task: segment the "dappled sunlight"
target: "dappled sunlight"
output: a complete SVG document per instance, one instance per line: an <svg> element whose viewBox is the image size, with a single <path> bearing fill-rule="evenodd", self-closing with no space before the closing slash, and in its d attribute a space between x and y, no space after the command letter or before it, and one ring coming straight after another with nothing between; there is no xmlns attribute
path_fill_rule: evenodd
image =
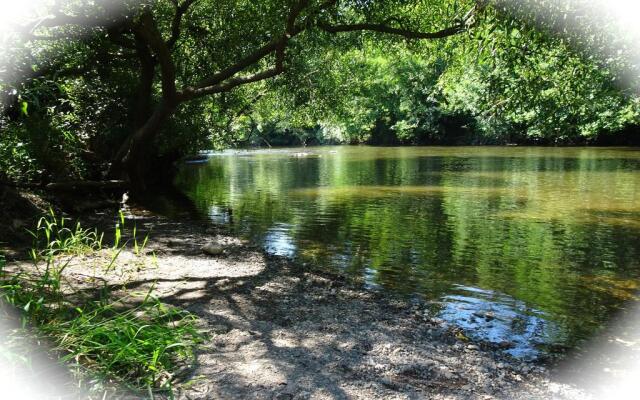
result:
<svg viewBox="0 0 640 400"><path fill-rule="evenodd" d="M543 312L530 307L525 303L503 294L471 287L456 285L452 289L452 293L445 296L435 305L437 316L463 329L466 334L474 338L492 342L504 348L505 352L517 358L534 359L538 358L540 353L544 353L544 345L548 343L561 342L562 328Z"/></svg>

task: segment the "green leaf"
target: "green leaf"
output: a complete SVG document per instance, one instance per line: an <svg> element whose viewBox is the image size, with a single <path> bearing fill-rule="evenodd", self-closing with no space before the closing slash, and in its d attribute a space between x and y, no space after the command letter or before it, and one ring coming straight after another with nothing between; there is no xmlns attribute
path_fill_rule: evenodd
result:
<svg viewBox="0 0 640 400"><path fill-rule="evenodd" d="M26 101L22 101L21 104L21 108L20 106L21 112L24 116L28 116L28 103Z"/></svg>

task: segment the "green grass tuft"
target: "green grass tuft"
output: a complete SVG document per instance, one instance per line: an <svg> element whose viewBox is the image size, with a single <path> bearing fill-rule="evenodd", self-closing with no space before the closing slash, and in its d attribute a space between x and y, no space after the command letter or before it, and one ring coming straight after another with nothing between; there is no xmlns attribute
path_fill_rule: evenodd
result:
<svg viewBox="0 0 640 400"><path fill-rule="evenodd" d="M103 234L98 234L98 230L83 229L79 222L72 226L68 226L69 219L62 217L58 217L52 209L48 214L40 218L35 230L29 232L33 239L32 258L36 261L49 256L54 256L58 254L85 254L102 249Z"/></svg>
<svg viewBox="0 0 640 400"><path fill-rule="evenodd" d="M132 297L116 298L106 286L96 291L98 299L71 299L71 295L64 293L64 271L70 261L69 257L56 257L60 255L84 254L100 249L102 245L102 235L98 235L97 231L84 229L77 223L72 230L65 226L65 220L52 213L41 219L33 233L34 247L31 252L35 268L14 272L7 271L4 260L0 256L0 299L19 310L23 328L31 326L51 339L60 353L64 355L62 359L109 380L116 380L132 389L144 390L152 394L155 390L170 389L175 372L193 361L195 348L203 340L196 327L196 318L187 312L165 305L151 295L151 290L135 305L131 305L136 299ZM137 254L146 244L146 237L144 243L136 246ZM114 259L123 249L116 248Z"/></svg>

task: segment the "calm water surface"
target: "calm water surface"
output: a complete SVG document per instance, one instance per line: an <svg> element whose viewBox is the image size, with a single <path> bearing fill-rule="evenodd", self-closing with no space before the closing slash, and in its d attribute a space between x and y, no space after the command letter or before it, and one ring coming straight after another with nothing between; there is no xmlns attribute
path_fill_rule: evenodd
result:
<svg viewBox="0 0 640 400"><path fill-rule="evenodd" d="M508 340L514 344L507 352L520 357L535 358L552 345L572 346L597 332L615 312L638 300L640 281L640 149L622 148L425 147L383 148L375 147L324 147L316 148L215 153L207 163L185 165L177 183L196 203L202 214L217 224L229 224L236 233L263 245L267 251L359 278L368 288L420 297L430 301L439 318L461 326L469 335L496 342Z"/></svg>

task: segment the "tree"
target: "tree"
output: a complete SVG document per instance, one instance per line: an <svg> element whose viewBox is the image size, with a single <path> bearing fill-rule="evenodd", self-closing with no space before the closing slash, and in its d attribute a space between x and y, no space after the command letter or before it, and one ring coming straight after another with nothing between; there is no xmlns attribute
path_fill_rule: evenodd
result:
<svg viewBox="0 0 640 400"><path fill-rule="evenodd" d="M156 181L166 183L167 164L188 153L217 146L283 142L278 135L294 144L324 137L328 141L413 144L435 143L582 143L602 137L604 131L616 134L640 124L640 102L625 79L640 82L637 66L629 65L629 38L622 32L606 33L588 23L581 6L589 6L588 0L566 0L566 8L545 0L504 1L500 0L265 0L121 0L116 7L97 6L78 0L53 0L50 12L25 27L21 40L11 37L2 42L0 71L10 72L12 80L0 80L1 117L0 166L10 176L38 176L44 181L103 177L106 169L111 177L128 178L139 193ZM567 20L576 24L576 31L569 29Z"/></svg>
<svg viewBox="0 0 640 400"><path fill-rule="evenodd" d="M448 37L464 31L474 24L477 14L485 6L484 1L440 2L435 9L432 2L414 1L310 0L276 0L259 2L236 0L217 1L205 0L122 2L116 10L101 9L96 13L75 1L56 1L51 15L27 26L29 49L44 53L64 55L54 60L39 59L40 65L32 72L27 67L17 71L16 75L32 80L49 75L55 80L61 76L80 75L92 71L101 77L127 70L137 69L137 89L129 112L133 115L130 133L112 154L110 176L126 175L135 191L143 191L148 187L150 159L154 156L154 143L172 115L188 104L202 104L203 99L232 91L237 88L273 78L284 73L290 61L299 55L307 42L342 33L369 32L397 37L403 40L430 40ZM70 46L83 46L80 56L68 52ZM37 56L31 55L23 65L29 65Z"/></svg>
<svg viewBox="0 0 640 400"><path fill-rule="evenodd" d="M445 42L399 43L380 45L379 40L363 37L358 46L347 50L333 48L304 57L297 69L305 72L278 89L278 101L258 104L256 114L275 108L282 125L290 124L290 129L318 124L326 128L317 133L321 137L336 135L344 142L387 144L502 144L507 143L568 144L585 144L616 140L619 144L632 139L640 121L640 101L634 91L640 81L640 72L628 63L633 59L623 45L629 38L617 33L611 19L601 18L611 30L583 21L580 17L595 11L581 8L590 4L581 0L563 0L563 7L541 0L524 0L519 2L496 2L483 13L481 22L467 34L453 37ZM574 26L568 27L566 21L579 21ZM309 122L297 116L304 112Z"/></svg>

